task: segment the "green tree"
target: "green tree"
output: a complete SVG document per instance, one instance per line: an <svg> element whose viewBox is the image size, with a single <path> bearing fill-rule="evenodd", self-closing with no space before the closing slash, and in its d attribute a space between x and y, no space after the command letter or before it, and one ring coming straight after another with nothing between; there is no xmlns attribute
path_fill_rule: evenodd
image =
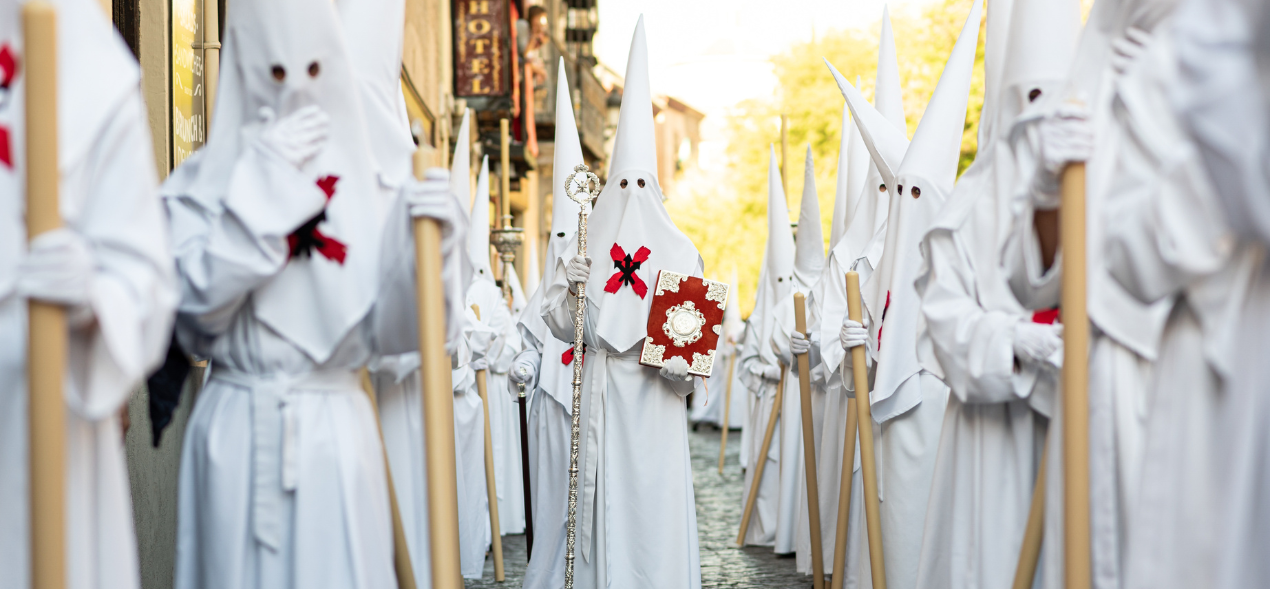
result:
<svg viewBox="0 0 1270 589"><path fill-rule="evenodd" d="M740 281L738 294L744 316L751 312L766 239L768 145L775 145L779 155L779 117L783 113L789 116L790 178L785 182L791 217L796 218L803 187L804 155L809 144L814 158L816 185L826 240L832 220L843 98L821 58L826 58L850 79L859 76L861 92L871 100L876 72L879 21L867 30L851 29L833 31L810 42L796 44L771 59L779 86L773 99L744 101L728 116L727 181L709 186L694 185L667 203L674 222L697 244L709 275L727 280L734 267ZM971 6L971 0L938 0L914 13L892 14L909 135L915 130ZM983 22L959 164L962 170L974 159L979 114L983 100Z"/></svg>

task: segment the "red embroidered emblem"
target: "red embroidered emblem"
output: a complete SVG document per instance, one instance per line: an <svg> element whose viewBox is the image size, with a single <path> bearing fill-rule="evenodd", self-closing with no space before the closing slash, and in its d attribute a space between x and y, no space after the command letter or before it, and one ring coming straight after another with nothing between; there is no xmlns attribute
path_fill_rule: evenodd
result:
<svg viewBox="0 0 1270 589"><path fill-rule="evenodd" d="M632 289L641 299L647 295L647 284L635 273L648 258L651 252L648 248L641 246L633 256L628 254L615 242L610 251L610 256L617 271L607 281L604 291L610 293L617 293L623 284L630 285Z"/></svg>
<svg viewBox="0 0 1270 589"><path fill-rule="evenodd" d="M9 130L5 126L0 126L0 162L6 167L12 169L13 165Z"/></svg>
<svg viewBox="0 0 1270 589"><path fill-rule="evenodd" d="M0 46L0 88L8 88L16 76L18 68L17 59L8 44Z"/></svg>
<svg viewBox="0 0 1270 589"><path fill-rule="evenodd" d="M309 257L314 250L327 259L342 265L346 259L347 251L347 246L339 241L322 233L317 227L322 222L326 220L326 209L311 219L287 237L290 253L290 258L303 257ZM334 196L336 184L340 177L328 175L318 180L317 185L324 193L328 202Z"/></svg>
<svg viewBox="0 0 1270 589"><path fill-rule="evenodd" d="M1053 324L1057 322L1061 322L1061 310L1058 308L1053 308L1034 312L1032 316L1032 322L1040 324Z"/></svg>

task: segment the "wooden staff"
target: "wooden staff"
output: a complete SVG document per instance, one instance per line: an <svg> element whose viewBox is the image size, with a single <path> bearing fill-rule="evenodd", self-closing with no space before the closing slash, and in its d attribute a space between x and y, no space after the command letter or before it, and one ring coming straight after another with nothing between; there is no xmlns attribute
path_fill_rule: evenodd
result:
<svg viewBox="0 0 1270 589"><path fill-rule="evenodd" d="M882 546L882 538L875 458L873 442L871 410L864 345L851 349L855 392L857 423L861 456L861 466L872 581L874 589L885 589L886 583ZM858 273L849 271L846 275L849 318L857 322L862 322L862 314Z"/></svg>
<svg viewBox="0 0 1270 589"><path fill-rule="evenodd" d="M810 361L807 353L797 355L798 370L800 381L801 413L802 421L801 426L804 449L804 463L812 554L813 580L813 589L824 589L823 556L819 503L818 484L811 392ZM807 332L806 321L805 294L795 292L794 301L796 330L805 335Z"/></svg>
<svg viewBox="0 0 1270 589"><path fill-rule="evenodd" d="M753 511L771 443L783 400L783 392L785 381L786 367L782 366L778 386L761 447L761 451L757 457L749 495L747 499L736 543L740 546L745 546L744 539Z"/></svg>
<svg viewBox="0 0 1270 589"><path fill-rule="evenodd" d="M66 365L67 329L64 307L46 302L28 300L27 368L29 403L29 430L31 585L32 589L63 589L66 585L65 520L65 406L63 394L63 376ZM60 227L58 151L57 18L53 6L42 0L31 0L22 9L26 82L25 97L26 154L27 160L26 228L28 240Z"/></svg>
<svg viewBox="0 0 1270 589"><path fill-rule="evenodd" d="M1074 163L1066 166L1061 178L1060 242L1064 250L1062 261L1061 305L1064 322L1064 361L1062 369L1062 383L1064 495L1064 526L1065 581L1067 589L1089 589L1092 581L1090 525L1088 370L1089 324L1086 303L1086 250L1085 163Z"/></svg>
<svg viewBox="0 0 1270 589"><path fill-rule="evenodd" d="M725 456L726 448L729 432L729 422L732 385L737 355L737 351L734 349L727 374L727 384L725 390L725 406L722 421L721 445L718 463L718 473L722 474L725 461Z"/></svg>
<svg viewBox="0 0 1270 589"><path fill-rule="evenodd" d="M857 411L854 403L849 403L845 437L844 441L836 533L836 538L831 585L831 589L842 589L845 577L849 522L849 511L852 499L852 483L857 430Z"/></svg>
<svg viewBox="0 0 1270 589"><path fill-rule="evenodd" d="M206 128L210 130L218 88L220 53L221 47L219 35L219 2L206 0L203 4L203 42L201 46L203 51L204 119L206 123Z"/></svg>
<svg viewBox="0 0 1270 589"><path fill-rule="evenodd" d="M370 402L374 415L383 453L393 532L394 567L399 589L413 589L417 587L404 530L393 478L379 415L376 391L366 368L361 368L360 373L362 387Z"/></svg>
<svg viewBox="0 0 1270 589"><path fill-rule="evenodd" d="M489 412L489 401L487 393L486 370L477 370L475 376L479 395L483 405L484 419L484 454L485 474L489 507L489 515L492 538L492 549L496 583L505 581L496 485L491 426ZM478 305L471 305L476 317L480 320L480 310Z"/></svg>
<svg viewBox="0 0 1270 589"><path fill-rule="evenodd" d="M1012 589L1029 589L1033 584L1041 548L1044 530L1044 513L1046 474L1048 453L1048 438L1043 449L1035 484L1026 527Z"/></svg>
<svg viewBox="0 0 1270 589"><path fill-rule="evenodd" d="M442 277L441 228L435 219L421 217L413 220L415 246L423 412L432 579L433 589L462 589L464 585L460 568L453 401L450 361L445 351L446 317ZM432 156L428 147L421 147L414 155L414 174L421 179ZM433 169L426 172L429 178L449 178L445 169Z"/></svg>

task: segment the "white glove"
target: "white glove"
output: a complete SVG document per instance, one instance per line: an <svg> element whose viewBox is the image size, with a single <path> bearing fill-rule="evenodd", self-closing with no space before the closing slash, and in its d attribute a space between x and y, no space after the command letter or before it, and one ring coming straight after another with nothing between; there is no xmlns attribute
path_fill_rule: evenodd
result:
<svg viewBox="0 0 1270 589"><path fill-rule="evenodd" d="M869 336L867 328L861 323L850 319L849 317L845 317L840 332L840 341L843 349L848 351L852 348L866 345Z"/></svg>
<svg viewBox="0 0 1270 589"><path fill-rule="evenodd" d="M482 357L482 358L473 359L469 364L469 366L472 370L477 371L488 370L488 360Z"/></svg>
<svg viewBox="0 0 1270 589"><path fill-rule="evenodd" d="M67 306L73 315L88 314L83 318L91 318L89 307L90 287L95 265L88 242L78 234L69 228L59 228L41 234L32 241L26 254L18 264L16 290L21 297Z"/></svg>
<svg viewBox="0 0 1270 589"><path fill-rule="evenodd" d="M1125 33L1125 37L1116 39L1111 42L1111 51L1110 62L1117 74L1124 74L1129 68L1145 51L1152 37L1150 33L1136 27L1129 27Z"/></svg>
<svg viewBox="0 0 1270 589"><path fill-rule="evenodd" d="M1094 131L1086 107L1065 102L1039 123L1038 127L1041 143L1042 169L1038 170L1039 190L1033 191L1034 205L1040 210L1051 210L1059 206L1058 193L1059 176L1067 165L1074 162L1084 162L1091 157L1094 144Z"/></svg>
<svg viewBox="0 0 1270 589"><path fill-rule="evenodd" d="M688 372L688 364L682 357L676 356L669 359L660 370L660 375L664 378L674 381L686 381L690 379Z"/></svg>
<svg viewBox="0 0 1270 589"><path fill-rule="evenodd" d="M797 331L795 331L790 334L790 350L794 356L805 354L809 352L811 347L811 342L805 335Z"/></svg>
<svg viewBox="0 0 1270 589"><path fill-rule="evenodd" d="M1013 349L1016 358L1021 362L1038 365L1046 361L1063 346L1061 324L1041 324L1028 321L1021 321L1015 325Z"/></svg>
<svg viewBox="0 0 1270 589"><path fill-rule="evenodd" d="M775 382L779 381L781 376L781 372L779 367L767 365L758 365L758 375L767 380Z"/></svg>
<svg viewBox="0 0 1270 589"><path fill-rule="evenodd" d="M449 172L441 168L430 168L426 170L422 181L408 180L403 189L402 195L408 205L411 218L429 218L438 221L441 226L443 237L449 237L455 226L457 218L466 215L457 201L450 192Z"/></svg>
<svg viewBox="0 0 1270 589"><path fill-rule="evenodd" d="M326 144L329 137L330 118L319 106L311 105L302 108L280 119L276 119L276 115L272 109L265 107L260 109L259 114L264 124L264 128L259 137L259 141L268 149L298 169L303 167L319 153Z"/></svg>
<svg viewBox="0 0 1270 589"><path fill-rule="evenodd" d="M527 358L518 358L514 363L508 377L513 383L520 384L529 384L533 382L537 370L535 364Z"/></svg>
<svg viewBox="0 0 1270 589"><path fill-rule="evenodd" d="M566 267L566 276L569 283L574 284L587 281L589 277L591 259L578 255L570 260Z"/></svg>

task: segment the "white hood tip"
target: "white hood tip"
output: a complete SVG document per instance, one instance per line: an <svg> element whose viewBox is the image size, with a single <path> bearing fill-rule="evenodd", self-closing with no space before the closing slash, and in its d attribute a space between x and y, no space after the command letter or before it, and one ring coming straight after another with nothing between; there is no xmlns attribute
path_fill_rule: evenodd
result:
<svg viewBox="0 0 1270 589"><path fill-rule="evenodd" d="M655 129L652 111L652 98L649 77L648 49L643 14L637 22L630 48L617 127L612 155L609 165L608 175L611 179L623 172L637 170L657 176Z"/></svg>
<svg viewBox="0 0 1270 589"><path fill-rule="evenodd" d="M553 196L551 230L552 238L570 238L577 229L577 221L580 205L566 195L565 181L577 165L584 163L584 159L574 114L564 60L561 56L558 67L558 84L556 93L555 132L553 163Z"/></svg>
<svg viewBox="0 0 1270 589"><path fill-rule="evenodd" d="M477 184L476 194L471 206L469 232L469 254L473 267L474 276L479 279L484 278L492 281L493 277L490 259L490 218L489 155L483 157Z"/></svg>
<svg viewBox="0 0 1270 589"><path fill-rule="evenodd" d="M795 245L790 224L787 203L782 184L780 172L773 146L769 146L770 155L769 162L768 238L767 255L767 272L769 280L789 281L793 276L795 257Z"/></svg>
<svg viewBox="0 0 1270 589"><path fill-rule="evenodd" d="M825 262L824 243L818 197L815 182L815 173L813 157L810 144L806 149L803 191L798 224L799 229L795 246L795 273L802 287L810 287L819 276Z"/></svg>
<svg viewBox="0 0 1270 589"><path fill-rule="evenodd" d="M461 124L455 139L456 143L451 164L451 192L459 201L462 206L466 207L470 206L472 198L471 186L470 125L470 109L466 109L463 115Z"/></svg>

